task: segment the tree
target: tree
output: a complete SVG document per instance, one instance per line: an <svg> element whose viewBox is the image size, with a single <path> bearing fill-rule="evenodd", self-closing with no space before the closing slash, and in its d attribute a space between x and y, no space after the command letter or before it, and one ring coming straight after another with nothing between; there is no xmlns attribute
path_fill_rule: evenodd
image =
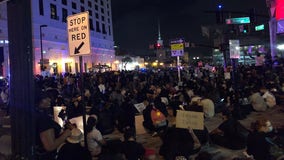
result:
<svg viewBox="0 0 284 160"><path fill-rule="evenodd" d="M126 67L127 63L131 63L133 61L131 57L127 56L128 57L124 57L122 60L122 63L126 63L124 64L124 68L126 71Z"/></svg>

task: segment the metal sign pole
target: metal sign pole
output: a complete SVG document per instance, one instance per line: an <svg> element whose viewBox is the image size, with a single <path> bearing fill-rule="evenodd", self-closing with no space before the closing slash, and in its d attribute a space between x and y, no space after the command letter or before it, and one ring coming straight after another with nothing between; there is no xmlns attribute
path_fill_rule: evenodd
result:
<svg viewBox="0 0 284 160"><path fill-rule="evenodd" d="M178 81L181 82L180 68L180 56L177 56L177 62L178 76Z"/></svg>
<svg viewBox="0 0 284 160"><path fill-rule="evenodd" d="M84 139L85 147L87 147L87 139L86 124L86 109L84 95L84 82L83 71L83 67L82 56L79 56L80 73L80 79L81 83L80 87L81 93L81 99L83 107L83 123L84 135Z"/></svg>

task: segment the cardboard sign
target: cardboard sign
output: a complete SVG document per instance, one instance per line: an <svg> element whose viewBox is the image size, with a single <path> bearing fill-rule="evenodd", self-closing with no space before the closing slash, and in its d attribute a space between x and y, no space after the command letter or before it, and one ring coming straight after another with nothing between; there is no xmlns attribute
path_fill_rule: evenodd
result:
<svg viewBox="0 0 284 160"><path fill-rule="evenodd" d="M141 113L143 112L143 111L146 107L143 102L142 103L134 104L134 106L140 114Z"/></svg>
<svg viewBox="0 0 284 160"><path fill-rule="evenodd" d="M84 134L83 120L83 116L77 116L79 117L75 117L69 120L72 124L76 124L77 128L80 129ZM88 119L89 115L86 115L86 121Z"/></svg>
<svg viewBox="0 0 284 160"><path fill-rule="evenodd" d="M143 115L138 115L136 116L135 117L135 123L136 133L137 135L141 134L145 134L146 132L145 127L144 129L143 122L144 120Z"/></svg>
<svg viewBox="0 0 284 160"><path fill-rule="evenodd" d="M53 113L54 121L58 123L62 128L64 124L62 119L59 117L58 116L60 112L63 108L64 111L66 108L66 106L54 106L53 109Z"/></svg>
<svg viewBox="0 0 284 160"><path fill-rule="evenodd" d="M197 112L187 111L177 110L176 123L176 127L179 128L183 128L187 129L189 127L193 129L202 130L204 129L204 113L202 112Z"/></svg>
<svg viewBox="0 0 284 160"><path fill-rule="evenodd" d="M231 78L230 72L226 72L225 71L224 76L226 80L232 79Z"/></svg>

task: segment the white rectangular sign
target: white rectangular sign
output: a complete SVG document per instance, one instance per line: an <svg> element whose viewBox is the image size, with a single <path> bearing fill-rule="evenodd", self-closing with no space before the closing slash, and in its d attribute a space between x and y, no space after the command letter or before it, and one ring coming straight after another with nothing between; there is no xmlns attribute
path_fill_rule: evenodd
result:
<svg viewBox="0 0 284 160"><path fill-rule="evenodd" d="M67 27L68 37L69 51L69 55L72 56L78 56L87 55L91 54L90 37L89 17L89 13L87 10L86 12L82 12L77 14L71 15L67 17Z"/></svg>
<svg viewBox="0 0 284 160"><path fill-rule="evenodd" d="M240 45L239 40L229 40L229 43L230 47L229 45L230 49L230 58L233 59L239 59L240 57Z"/></svg>

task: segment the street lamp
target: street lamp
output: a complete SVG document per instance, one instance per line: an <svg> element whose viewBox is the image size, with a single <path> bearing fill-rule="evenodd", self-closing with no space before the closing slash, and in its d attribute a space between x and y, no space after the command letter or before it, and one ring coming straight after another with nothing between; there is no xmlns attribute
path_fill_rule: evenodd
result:
<svg viewBox="0 0 284 160"><path fill-rule="evenodd" d="M40 66L41 71L43 71L43 54L42 41L42 29L43 27L47 27L47 25L40 25L40 47L41 53Z"/></svg>

